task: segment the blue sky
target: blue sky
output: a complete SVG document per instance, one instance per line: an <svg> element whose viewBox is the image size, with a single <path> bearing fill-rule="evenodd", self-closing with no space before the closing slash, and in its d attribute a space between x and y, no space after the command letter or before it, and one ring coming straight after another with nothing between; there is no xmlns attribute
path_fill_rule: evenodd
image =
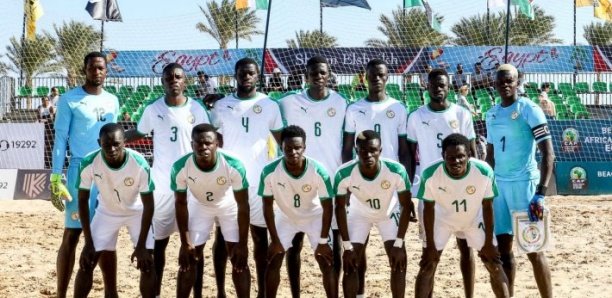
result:
<svg viewBox="0 0 612 298"><path fill-rule="evenodd" d="M195 29L195 24L203 19L203 15L200 11L198 5L205 5L205 0L174 0L170 1L154 0L118 0L124 23L106 23L105 28L106 38L105 47L120 50L136 50L187 49L218 48L218 44L211 38ZM372 38L384 38L376 28L379 24L380 13L388 14L402 4L402 0L369 0L372 11L351 7L324 9L324 30L338 38L338 43L343 46L363 46L365 40ZM319 11L318 0L273 0L268 47L285 47L287 39L292 38L297 30L314 30L319 28ZM52 31L53 24L71 20L83 21L99 28L100 22L92 20L85 10L87 0L40 0L45 13L38 23L38 31L45 30ZM450 34L450 27L462 17L486 12L486 0L470 0L458 1L442 0L429 0L430 4L435 12L446 17L441 29ZM0 15L0 53L5 53L11 36L21 36L23 17L23 0L5 0ZM562 39L564 44L572 44L572 34L573 6L571 0L538 0L535 2L556 18L556 36ZM592 8L579 8L577 16L577 33L578 43L587 44L582 35L582 27L592 21ZM257 36L252 41L240 40L240 48L263 47L263 36ZM257 11L258 16L262 19L260 27L263 32L265 24L265 11ZM493 13L503 8L494 8ZM228 46L235 47L233 42Z"/></svg>

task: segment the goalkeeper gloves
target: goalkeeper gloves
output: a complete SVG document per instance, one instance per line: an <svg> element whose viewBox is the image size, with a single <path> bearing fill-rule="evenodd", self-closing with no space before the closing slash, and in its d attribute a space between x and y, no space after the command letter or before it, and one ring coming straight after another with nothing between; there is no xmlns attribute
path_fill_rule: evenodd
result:
<svg viewBox="0 0 612 298"><path fill-rule="evenodd" d="M65 211L65 206L63 200L72 201L72 198L67 188L61 181L62 175L56 173L52 173L50 177L50 182L51 202L55 208L56 208L60 211Z"/></svg>
<svg viewBox="0 0 612 298"><path fill-rule="evenodd" d="M535 222L543 218L544 208L544 195L537 193L536 193L531 200L529 206L528 213L530 221Z"/></svg>

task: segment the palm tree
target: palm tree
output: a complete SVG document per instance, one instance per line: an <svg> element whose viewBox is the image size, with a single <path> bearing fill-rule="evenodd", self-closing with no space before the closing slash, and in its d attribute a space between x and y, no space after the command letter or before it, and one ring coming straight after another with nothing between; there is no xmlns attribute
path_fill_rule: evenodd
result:
<svg viewBox="0 0 612 298"><path fill-rule="evenodd" d="M52 37L50 33L44 32L47 37L55 40L55 48L58 58L58 62L67 70L67 79L69 88L81 84L84 78L82 73L83 59L89 52L96 51L100 43L101 35L99 31L95 30L93 26L81 22L71 21L67 24L65 21L61 27L54 24L54 28L56 39Z"/></svg>
<svg viewBox="0 0 612 298"><path fill-rule="evenodd" d="M18 73L22 71L25 79L24 84L30 88L32 85L32 79L35 75L52 71L56 71L60 69L59 65L54 61L55 53L53 40L45 36L37 34L33 40L26 39L22 42L14 37L10 37L10 45L6 46L7 56L12 65L9 65L8 68L13 71Z"/></svg>
<svg viewBox="0 0 612 298"><path fill-rule="evenodd" d="M436 46L445 44L450 38L446 35L438 32L430 27L427 20L427 15L423 10L413 9L406 11L401 7L392 11L392 17L381 14L380 19L381 25L377 28L382 34L386 36L387 40L373 38L366 41L366 46L377 47L411 47ZM443 17L435 14L435 18L441 23L443 22Z"/></svg>
<svg viewBox="0 0 612 298"><path fill-rule="evenodd" d="M220 4L213 0L206 3L206 9L201 6L199 6L206 19L206 23L200 22L196 23L196 29L201 32L208 34L218 42L221 49L227 49L228 43L236 37L236 30L239 39L245 39L251 41L252 35L260 35L264 33L256 28L260 20L255 14L255 10L247 9L236 10L235 7L236 0L221 0ZM236 23L238 24L236 29Z"/></svg>
<svg viewBox="0 0 612 298"><path fill-rule="evenodd" d="M305 31L301 30L295 33L295 39L286 40L288 48L332 48L338 46L337 42L337 38L325 32L322 32L318 30L310 31Z"/></svg>
<svg viewBox="0 0 612 298"><path fill-rule="evenodd" d="M458 45L505 45L506 16L506 12L498 12L500 13L491 15L487 24L487 18L485 14L462 18L460 21L452 26L451 31L457 36L452 42ZM547 15L539 6L534 6L535 18L532 20L522 14L518 14L512 17L509 37L511 45L517 45L521 46L526 45L557 44L563 42L554 36L555 22L555 18L551 15Z"/></svg>
<svg viewBox="0 0 612 298"><path fill-rule="evenodd" d="M612 44L612 23L608 22L599 23L593 22L592 23L584 26L584 37L590 45L608 45Z"/></svg>

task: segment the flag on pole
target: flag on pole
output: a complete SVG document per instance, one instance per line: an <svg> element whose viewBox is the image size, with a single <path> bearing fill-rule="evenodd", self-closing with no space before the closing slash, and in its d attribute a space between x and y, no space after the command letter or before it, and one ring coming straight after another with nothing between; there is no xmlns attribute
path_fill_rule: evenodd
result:
<svg viewBox="0 0 612 298"><path fill-rule="evenodd" d="M267 0L236 0L236 9L249 9L264 10L268 10L269 8L269 1Z"/></svg>
<svg viewBox="0 0 612 298"><path fill-rule="evenodd" d="M425 9L426 14L427 16L427 20L431 28L435 30L436 31L441 32L441 25L440 23L435 16L427 0L422 0L422 3Z"/></svg>
<svg viewBox="0 0 612 298"><path fill-rule="evenodd" d="M419 6L423 6L423 4L422 0L404 0L404 8L415 7Z"/></svg>
<svg viewBox="0 0 612 298"><path fill-rule="evenodd" d="M489 8L506 7L507 2L505 1L507 0L487 0L487 3Z"/></svg>
<svg viewBox="0 0 612 298"><path fill-rule="evenodd" d="M594 10L594 16L597 18L608 21L612 21L612 4L610 0L595 0L594 2L593 0Z"/></svg>
<svg viewBox="0 0 612 298"><path fill-rule="evenodd" d="M512 4L516 5L519 7L519 11L530 19L532 20L535 18L535 14L533 8L533 4L536 0L512 0Z"/></svg>
<svg viewBox="0 0 612 298"><path fill-rule="evenodd" d="M34 40L36 32L36 24L37 20L41 18L44 12L40 3L38 0L26 0L25 3L24 11L26 19L26 38L30 40Z"/></svg>
<svg viewBox="0 0 612 298"><path fill-rule="evenodd" d="M367 0L321 0L321 6L324 7L329 7L350 6L354 6L366 9L371 10L371 8L368 3Z"/></svg>
<svg viewBox="0 0 612 298"><path fill-rule="evenodd" d="M117 21L122 22L121 14L116 0L89 0L85 8L92 18L96 20L111 21Z"/></svg>
<svg viewBox="0 0 612 298"><path fill-rule="evenodd" d="M582 7L593 6L593 0L575 0L576 4L576 7Z"/></svg>

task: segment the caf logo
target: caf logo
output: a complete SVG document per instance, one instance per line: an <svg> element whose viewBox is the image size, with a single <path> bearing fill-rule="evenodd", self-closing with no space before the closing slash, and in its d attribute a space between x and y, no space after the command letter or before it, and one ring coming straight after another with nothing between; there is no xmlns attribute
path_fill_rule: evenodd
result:
<svg viewBox="0 0 612 298"><path fill-rule="evenodd" d="M511 115L512 120L513 120L517 119L519 115L518 112L514 111Z"/></svg>
<svg viewBox="0 0 612 298"><path fill-rule="evenodd" d="M191 124L193 124L195 121L195 117L193 115L189 115L187 119L187 121Z"/></svg>
<svg viewBox="0 0 612 298"><path fill-rule="evenodd" d="M132 186L134 183L134 179L130 177L128 177L124 179L124 185L127 186Z"/></svg>
<svg viewBox="0 0 612 298"><path fill-rule="evenodd" d="M386 116L389 118L394 118L395 116L395 115L394 111L390 110L389 109L386 113Z"/></svg>
<svg viewBox="0 0 612 298"><path fill-rule="evenodd" d="M262 112L262 107L259 105L254 105L252 109L254 113L258 114Z"/></svg>
<svg viewBox="0 0 612 298"><path fill-rule="evenodd" d="M330 117L334 117L336 114L336 110L333 108L329 108L327 111L327 115Z"/></svg>
<svg viewBox="0 0 612 298"><path fill-rule="evenodd" d="M312 186L308 184L306 184L302 186L302 191L305 192L310 192L312 190Z"/></svg>
<svg viewBox="0 0 612 298"><path fill-rule="evenodd" d="M475 193L476 191L476 190L475 186L471 185L470 185L466 187L466 193L470 194L471 195Z"/></svg>
<svg viewBox="0 0 612 298"><path fill-rule="evenodd" d="M222 185L226 184L227 181L225 177L223 176L221 176L217 178L216 181L218 185Z"/></svg>
<svg viewBox="0 0 612 298"><path fill-rule="evenodd" d="M389 189L391 187L391 183L387 180L383 180L381 183L381 188L387 190L385 189Z"/></svg>
<svg viewBox="0 0 612 298"><path fill-rule="evenodd" d="M457 120L451 120L449 123L450 127L454 129L458 128L458 124Z"/></svg>
<svg viewBox="0 0 612 298"><path fill-rule="evenodd" d="M582 190L586 189L588 185L587 178L587 173L585 169L581 167L575 166L577 167L573 167L570 171L570 185L573 190Z"/></svg>
<svg viewBox="0 0 612 298"><path fill-rule="evenodd" d="M561 148L563 152L574 153L578 153L576 152L580 151L581 145L579 139L579 131L572 127L569 127L562 132L562 137Z"/></svg>

